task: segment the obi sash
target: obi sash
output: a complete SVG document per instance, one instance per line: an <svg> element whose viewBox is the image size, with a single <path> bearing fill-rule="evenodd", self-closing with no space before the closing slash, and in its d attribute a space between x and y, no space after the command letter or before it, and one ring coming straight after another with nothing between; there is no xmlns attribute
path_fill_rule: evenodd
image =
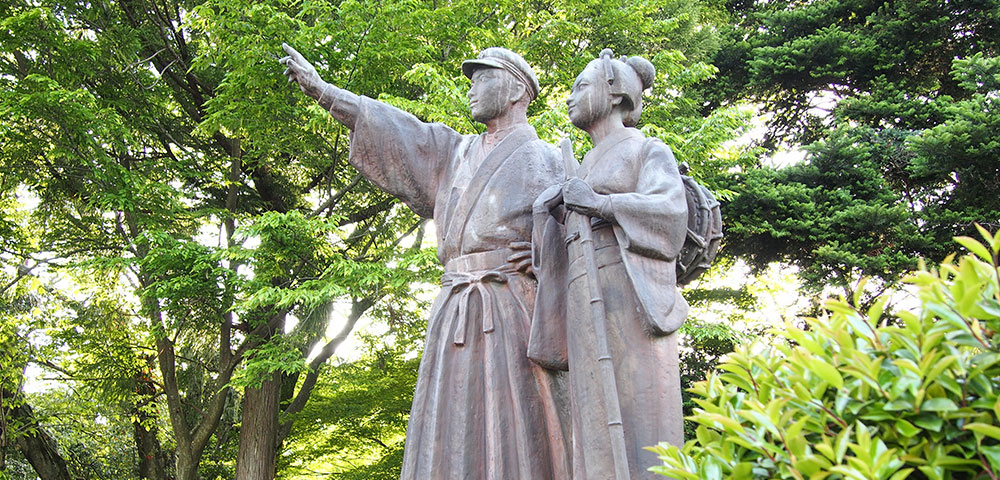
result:
<svg viewBox="0 0 1000 480"><path fill-rule="evenodd" d="M474 291L479 294L482 304L482 330L485 335L495 331L494 311L496 302L493 298L493 291L487 284L506 284L512 276L518 274L506 260L514 253L509 247L490 251L473 253L457 257L447 262L441 281L443 286L449 288L449 295L441 314L450 315L456 318L453 335L453 343L458 346L465 346L469 317L469 307L470 297Z"/></svg>

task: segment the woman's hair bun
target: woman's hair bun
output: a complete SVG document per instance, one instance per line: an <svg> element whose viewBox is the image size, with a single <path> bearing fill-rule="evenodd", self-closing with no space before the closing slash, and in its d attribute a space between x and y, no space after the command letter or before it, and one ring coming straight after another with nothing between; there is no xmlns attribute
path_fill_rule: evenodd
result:
<svg viewBox="0 0 1000 480"><path fill-rule="evenodd" d="M642 85L642 89L645 90L651 87L655 79L655 67L651 62L644 58L637 56L632 56L627 59L626 63L637 73Z"/></svg>

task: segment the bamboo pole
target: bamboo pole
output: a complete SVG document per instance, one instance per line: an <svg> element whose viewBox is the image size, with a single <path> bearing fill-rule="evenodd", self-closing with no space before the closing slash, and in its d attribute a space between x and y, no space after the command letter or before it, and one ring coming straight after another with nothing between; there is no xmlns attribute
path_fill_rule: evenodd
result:
<svg viewBox="0 0 1000 480"><path fill-rule="evenodd" d="M589 216L572 212L567 212L567 227L574 227L580 233L579 242L584 255L586 270L585 278L589 291L592 320L595 328L595 335L607 417L607 422L612 451L616 480L626 480L630 478L622 418L615 374L607 334L607 316L599 279L592 236L591 220ZM567 138L561 141L561 149L568 179L578 176L579 165L573 154L571 141Z"/></svg>

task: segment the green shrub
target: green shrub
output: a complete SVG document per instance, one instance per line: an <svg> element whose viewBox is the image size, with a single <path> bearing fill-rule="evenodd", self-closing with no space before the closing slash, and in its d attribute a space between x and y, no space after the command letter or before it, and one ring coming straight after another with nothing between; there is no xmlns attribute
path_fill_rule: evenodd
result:
<svg viewBox="0 0 1000 480"><path fill-rule="evenodd" d="M663 444L653 448L665 463L652 470L677 479L922 479L996 479L1000 473L1000 276L998 269L999 240L980 228L986 245L966 237L955 239L973 253L956 259L950 257L935 270L922 266L907 279L918 293L919 305L884 316L885 296L864 313L844 301L828 301L824 317L807 320L805 329L789 324L774 331L775 339L770 345L743 345L721 363L717 371L691 389L698 408L689 419L697 425L695 437L679 448Z"/></svg>

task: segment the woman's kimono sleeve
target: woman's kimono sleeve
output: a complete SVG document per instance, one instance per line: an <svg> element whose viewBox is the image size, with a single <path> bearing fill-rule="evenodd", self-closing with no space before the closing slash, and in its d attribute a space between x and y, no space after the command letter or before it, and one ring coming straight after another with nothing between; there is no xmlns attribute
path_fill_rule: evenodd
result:
<svg viewBox="0 0 1000 480"><path fill-rule="evenodd" d="M675 160L669 148L658 139L650 138L645 141L640 154L640 163L635 192L610 194L611 208L615 223L621 227L623 246L630 252L655 259L671 261L678 256L685 240L687 228L687 206L684 188Z"/></svg>
<svg viewBox="0 0 1000 480"><path fill-rule="evenodd" d="M624 264L639 301L640 319L648 333L654 336L667 335L677 330L687 317L688 306L676 288L676 259L682 248L687 232L687 206L684 187L673 156L669 148L657 139L647 139L642 148L635 192L611 194L611 208L615 224L615 235L620 245Z"/></svg>
<svg viewBox="0 0 1000 480"><path fill-rule="evenodd" d="M350 163L377 186L406 203L413 211L422 217L431 218L434 212L435 198L441 184L447 178L459 150L467 149L469 144L461 134L440 123L425 123L408 113L386 104L362 96L359 101L359 113L351 133Z"/></svg>

